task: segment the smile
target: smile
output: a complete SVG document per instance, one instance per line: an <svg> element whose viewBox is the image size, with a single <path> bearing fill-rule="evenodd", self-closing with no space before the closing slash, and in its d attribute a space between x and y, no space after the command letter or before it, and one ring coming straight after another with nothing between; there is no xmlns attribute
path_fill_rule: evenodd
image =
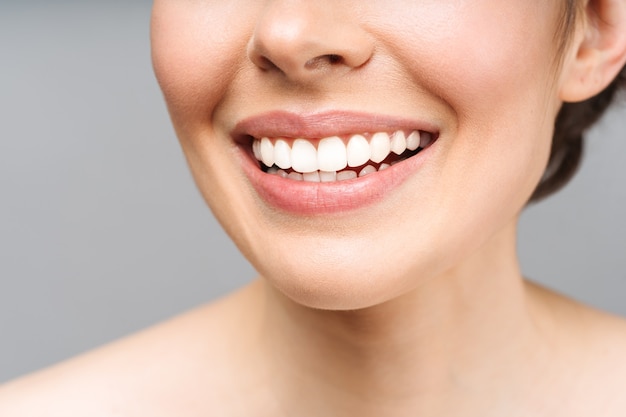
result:
<svg viewBox="0 0 626 417"><path fill-rule="evenodd" d="M321 140L273 138L264 137L260 139L255 138L252 143L253 153L264 172L293 180L312 182L333 182L353 179L384 170L418 153L432 144L435 138L431 132L415 130L408 132L398 130L392 133L383 132L356 134L345 136L334 136L323 138Z"/></svg>
<svg viewBox="0 0 626 417"><path fill-rule="evenodd" d="M431 123L378 115L337 111L308 115L301 115L280 111L262 114L240 121L230 134L237 146L241 167L259 198L267 204L280 210L299 215L315 215L345 212L369 206L392 194L428 160L441 131Z"/></svg>

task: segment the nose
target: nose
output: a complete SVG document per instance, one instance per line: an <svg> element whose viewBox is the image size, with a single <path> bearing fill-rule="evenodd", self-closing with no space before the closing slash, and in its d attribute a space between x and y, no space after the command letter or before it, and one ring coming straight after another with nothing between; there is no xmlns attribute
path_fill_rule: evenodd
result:
<svg viewBox="0 0 626 417"><path fill-rule="evenodd" d="M320 78L349 72L362 66L371 58L374 48L372 37L339 6L337 0L320 1L298 0L269 0L262 11L248 45L248 57L257 67L265 71L276 72L294 82L307 83Z"/></svg>

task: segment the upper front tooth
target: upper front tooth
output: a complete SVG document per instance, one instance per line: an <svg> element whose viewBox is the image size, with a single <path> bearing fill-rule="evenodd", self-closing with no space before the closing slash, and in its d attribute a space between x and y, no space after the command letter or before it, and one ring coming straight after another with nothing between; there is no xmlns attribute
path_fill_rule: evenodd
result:
<svg viewBox="0 0 626 417"><path fill-rule="evenodd" d="M403 131L398 131L393 134L391 141L391 151L398 155L402 154L406 149L407 145L405 135Z"/></svg>
<svg viewBox="0 0 626 417"><path fill-rule="evenodd" d="M291 152L291 158L292 168L296 171L303 173L312 172L318 170L317 161L317 152L314 146L309 141L302 139L296 139L293 144Z"/></svg>
<svg viewBox="0 0 626 417"><path fill-rule="evenodd" d="M373 162L377 163L383 161L389 154L391 149L390 142L389 133L380 132L373 135L370 142L370 148L371 154L370 158Z"/></svg>
<svg viewBox="0 0 626 417"><path fill-rule="evenodd" d="M317 152L318 164L318 169L324 171L339 171L347 167L347 159L346 148L340 137L329 137L321 140L318 146Z"/></svg>
<svg viewBox="0 0 626 417"><path fill-rule="evenodd" d="M274 148L274 162L279 168L286 169L291 168L291 149L287 142L281 139L276 141Z"/></svg>
<svg viewBox="0 0 626 417"><path fill-rule="evenodd" d="M261 140L260 150L263 163L268 167L274 166L274 147L269 139L266 137Z"/></svg>
<svg viewBox="0 0 626 417"><path fill-rule="evenodd" d="M348 143L347 150L347 165L351 167L357 167L362 165L369 161L371 155L370 146L366 138L361 135L355 135L351 137Z"/></svg>
<svg viewBox="0 0 626 417"><path fill-rule="evenodd" d="M311 173L319 170L327 172L338 172L348 167L358 167L364 165L370 160L376 163L382 162L391 152L400 155L407 149L414 151L420 146L420 141L425 142L433 141L430 134L422 134L418 131L414 131L407 137L403 131L398 131L391 135L385 132L380 132L373 134L369 143L363 135L357 134L351 137L346 148L342 139L336 136L321 139L317 148L309 141L305 139L295 139L291 148L285 139L277 139L274 144L268 137L253 141L252 148L255 158L268 167L275 165L282 169L290 169L302 173Z"/></svg>

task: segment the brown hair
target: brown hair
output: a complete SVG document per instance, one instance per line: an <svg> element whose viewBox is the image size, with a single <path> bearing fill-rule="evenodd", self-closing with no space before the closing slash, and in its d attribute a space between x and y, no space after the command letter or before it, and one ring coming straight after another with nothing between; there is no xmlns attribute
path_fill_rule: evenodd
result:
<svg viewBox="0 0 626 417"><path fill-rule="evenodd" d="M574 176L581 162L583 151L583 135L603 114L614 98L619 90L626 88L626 65L607 88L597 95L582 102L563 104L556 118L551 151L548 164L542 179L531 197L530 202L537 201L559 190ZM576 0L566 0L564 14L559 31L560 42L558 52L562 56L567 46L574 27L580 1Z"/></svg>

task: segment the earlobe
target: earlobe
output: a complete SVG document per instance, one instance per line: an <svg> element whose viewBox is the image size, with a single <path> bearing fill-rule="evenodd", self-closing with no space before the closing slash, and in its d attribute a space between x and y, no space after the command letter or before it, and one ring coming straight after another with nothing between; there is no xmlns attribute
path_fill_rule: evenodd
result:
<svg viewBox="0 0 626 417"><path fill-rule="evenodd" d="M626 0L589 0L578 23L579 27L576 32L570 48L570 56L566 57L563 67L563 78L560 90L560 99L565 102L579 102L592 97L604 90L622 69L626 61Z"/></svg>

